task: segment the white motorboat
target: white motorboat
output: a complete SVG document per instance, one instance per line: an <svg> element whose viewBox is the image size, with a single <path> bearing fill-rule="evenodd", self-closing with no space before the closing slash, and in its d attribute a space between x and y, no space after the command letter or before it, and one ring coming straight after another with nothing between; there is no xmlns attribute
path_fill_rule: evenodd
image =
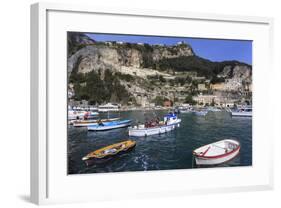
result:
<svg viewBox="0 0 281 208"><path fill-rule="evenodd" d="M191 105L187 104L182 104L181 106L177 107L178 111L181 113L190 113L194 111L193 107Z"/></svg>
<svg viewBox="0 0 281 208"><path fill-rule="evenodd" d="M191 107L187 108L183 108L179 109L179 112L182 113L190 113L194 112L193 108Z"/></svg>
<svg viewBox="0 0 281 208"><path fill-rule="evenodd" d="M98 115L100 113L96 112L89 111L79 110L68 110L68 120L75 120L79 119L92 118Z"/></svg>
<svg viewBox="0 0 281 208"><path fill-rule="evenodd" d="M93 131L104 131L114 129L120 128L127 127L131 125L131 120L118 120L120 121L115 121L107 122L101 123L103 122L96 124L87 126L88 130Z"/></svg>
<svg viewBox="0 0 281 208"><path fill-rule="evenodd" d="M196 164L199 165L215 165L223 163L228 161L232 159L238 155L240 150L240 144L238 141L230 139L226 139L220 141L203 146L198 148L193 151L193 156L194 154Z"/></svg>
<svg viewBox="0 0 281 208"><path fill-rule="evenodd" d="M157 125L149 126L142 124L143 125L138 125L129 128L129 136L136 136L138 137L147 136L165 133L171 131L180 126L181 119L177 118L178 117L174 114L169 114L164 117L164 121L160 122Z"/></svg>
<svg viewBox="0 0 281 208"><path fill-rule="evenodd" d="M119 106L114 104L108 103L107 104L98 106L98 111L101 112L108 112L115 111L119 111Z"/></svg>
<svg viewBox="0 0 281 208"><path fill-rule="evenodd" d="M211 112L221 112L222 110L220 108L214 107L208 107L208 111Z"/></svg>
<svg viewBox="0 0 281 208"><path fill-rule="evenodd" d="M75 110L69 110L68 113L68 120L82 119L84 117L85 111Z"/></svg>
<svg viewBox="0 0 281 208"><path fill-rule="evenodd" d="M98 112L90 111L86 111L85 116L88 116L89 118L94 117L100 114Z"/></svg>
<svg viewBox="0 0 281 208"><path fill-rule="evenodd" d="M209 113L207 112L209 111L203 110L199 111L195 111L195 115L200 116L205 116Z"/></svg>
<svg viewBox="0 0 281 208"><path fill-rule="evenodd" d="M241 107L239 108L235 111L231 111L231 115L233 116L242 117L252 117L252 107Z"/></svg>

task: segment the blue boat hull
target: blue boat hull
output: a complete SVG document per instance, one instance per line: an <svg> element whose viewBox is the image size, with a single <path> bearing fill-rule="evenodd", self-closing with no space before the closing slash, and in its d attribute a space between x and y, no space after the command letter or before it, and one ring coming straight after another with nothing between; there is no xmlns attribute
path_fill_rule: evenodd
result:
<svg viewBox="0 0 281 208"><path fill-rule="evenodd" d="M101 125L96 125L88 126L88 130L93 131L104 131L114 129L127 127L131 125L131 120L125 120L121 121L116 121L110 122L106 122Z"/></svg>

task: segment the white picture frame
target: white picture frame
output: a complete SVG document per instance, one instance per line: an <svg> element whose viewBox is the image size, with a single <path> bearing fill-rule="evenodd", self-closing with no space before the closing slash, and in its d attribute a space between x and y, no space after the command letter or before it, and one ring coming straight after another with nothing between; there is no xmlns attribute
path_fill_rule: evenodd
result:
<svg viewBox="0 0 281 208"><path fill-rule="evenodd" d="M273 22L272 18L235 16L208 14L200 14L188 12L162 11L113 8L100 8L95 6L45 3L38 3L31 6L31 202L39 204L108 200L120 198L134 198L201 193L243 191L261 190L272 189L273 185L273 142L270 130L271 116L262 110L271 106L268 88L263 86L270 85L270 77L260 71L266 68L267 73L272 70L271 62L273 38L272 34ZM66 101L66 41L62 42L66 31L80 31L92 32L112 32L128 34L132 33L137 34L176 35L180 33L184 36L197 37L240 39L248 39L253 40L253 94L254 106L253 129L253 165L249 167L203 169L139 172L78 175L73 176L67 175L66 166L66 114L67 110ZM118 192L106 189L109 184L119 187ZM179 26L185 24L194 29L188 32ZM171 30L160 29L168 22ZM153 24L159 24L159 31L153 30ZM95 29L91 29L92 23L99 21ZM121 24L118 28L114 26L114 20ZM128 181L127 185L122 185L121 181ZM56 100L57 109L55 109L54 100ZM125 24L132 24L128 29ZM58 73L54 77L54 70ZM147 30L143 29L145 24ZM103 27L104 23L108 27Z"/></svg>

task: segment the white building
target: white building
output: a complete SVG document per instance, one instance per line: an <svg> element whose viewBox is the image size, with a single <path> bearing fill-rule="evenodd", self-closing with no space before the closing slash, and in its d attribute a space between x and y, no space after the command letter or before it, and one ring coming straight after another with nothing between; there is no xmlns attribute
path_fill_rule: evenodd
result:
<svg viewBox="0 0 281 208"><path fill-rule="evenodd" d="M181 45L186 43L184 41L180 41L176 43L178 44L176 45Z"/></svg>

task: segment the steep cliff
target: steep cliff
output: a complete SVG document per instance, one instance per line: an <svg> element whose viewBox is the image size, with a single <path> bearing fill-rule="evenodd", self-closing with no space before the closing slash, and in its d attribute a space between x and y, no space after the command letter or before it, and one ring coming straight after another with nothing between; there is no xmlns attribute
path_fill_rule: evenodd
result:
<svg viewBox="0 0 281 208"><path fill-rule="evenodd" d="M94 44L96 42L83 33L79 32L68 32L67 36L68 52L68 57L70 56L80 48L86 45L90 44Z"/></svg>
<svg viewBox="0 0 281 208"><path fill-rule="evenodd" d="M170 46L128 43L108 42L97 42L91 39L83 33L69 33L68 42L68 46L69 50L67 64L68 74L72 92L72 99L79 100L86 99L92 104L108 102L119 102L123 104L132 104L143 105L143 101L149 103L154 101L159 96L171 99L183 100L186 96L201 92L197 85L201 83L206 83L207 89L210 89L208 83L214 84L219 83L225 83L222 87L217 89L221 91L242 91L249 90L251 82L252 72L252 66L236 61L213 62L202 58L196 55L190 45L183 43Z"/></svg>
<svg viewBox="0 0 281 208"><path fill-rule="evenodd" d="M153 46L146 44L141 45L128 43L122 44L112 43L108 44L104 43L99 43L95 44L87 44L82 48L78 50L73 55L68 58L68 72L71 73L74 69L79 73L85 73L89 72L93 70L103 70L107 68L114 70L114 69L118 69L122 66L141 68L155 68L157 63L161 60L165 58L169 59L183 56L185 57L190 56L194 56L194 52L190 46L186 44L182 44L174 46Z"/></svg>

